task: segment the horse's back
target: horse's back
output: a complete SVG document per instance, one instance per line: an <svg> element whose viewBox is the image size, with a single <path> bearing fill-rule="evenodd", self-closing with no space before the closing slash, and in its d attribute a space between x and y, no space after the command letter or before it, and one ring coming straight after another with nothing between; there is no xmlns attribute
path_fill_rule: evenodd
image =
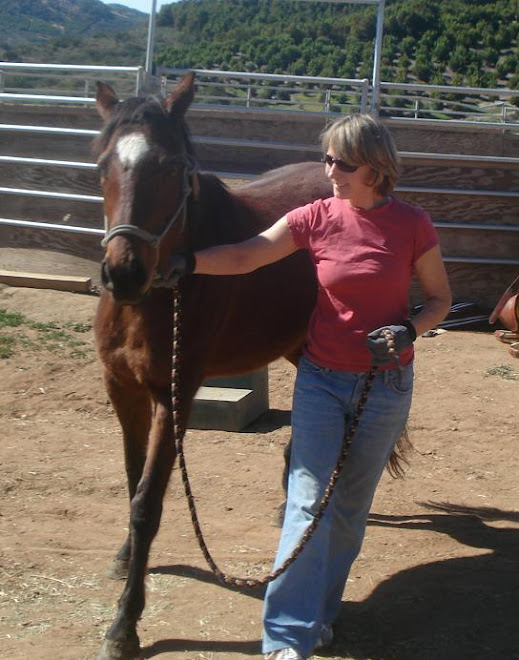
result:
<svg viewBox="0 0 519 660"><path fill-rule="evenodd" d="M291 210L321 198L326 198L332 195L332 186L325 174L322 164L314 162L304 162L284 166L268 171L253 181L233 188L233 192L238 200L255 209L269 220L267 226Z"/></svg>

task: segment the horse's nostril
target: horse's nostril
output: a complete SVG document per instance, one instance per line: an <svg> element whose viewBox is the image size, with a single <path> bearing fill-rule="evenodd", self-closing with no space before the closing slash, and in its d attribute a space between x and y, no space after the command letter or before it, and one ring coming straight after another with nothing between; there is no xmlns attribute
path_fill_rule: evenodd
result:
<svg viewBox="0 0 519 660"><path fill-rule="evenodd" d="M104 287L108 290L113 290L113 284L110 276L110 272L105 259L101 265L101 281Z"/></svg>
<svg viewBox="0 0 519 660"><path fill-rule="evenodd" d="M144 266L139 259L132 258L122 263L112 263L105 259L101 266L101 281L104 288L112 293L115 298L120 301L126 301L130 303L141 299L146 286L148 274Z"/></svg>

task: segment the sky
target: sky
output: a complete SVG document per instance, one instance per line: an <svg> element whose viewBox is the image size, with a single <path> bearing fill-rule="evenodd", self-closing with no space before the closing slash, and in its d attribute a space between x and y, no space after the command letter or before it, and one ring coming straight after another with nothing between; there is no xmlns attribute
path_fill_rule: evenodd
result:
<svg viewBox="0 0 519 660"><path fill-rule="evenodd" d="M102 0L106 4L119 4L123 5L148 13L150 12L152 5L152 0ZM157 12L163 4L171 4L172 2L176 2L179 0L157 0L156 4Z"/></svg>

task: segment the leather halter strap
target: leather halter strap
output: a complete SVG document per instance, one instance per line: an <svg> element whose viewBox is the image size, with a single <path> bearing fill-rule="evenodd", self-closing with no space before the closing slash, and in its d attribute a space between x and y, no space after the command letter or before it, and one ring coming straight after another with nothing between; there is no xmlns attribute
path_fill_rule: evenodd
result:
<svg viewBox="0 0 519 660"><path fill-rule="evenodd" d="M184 225L186 218L186 204L188 199L192 192L192 186L189 179L198 171L198 165L194 159L186 153L181 160L183 164L182 171L183 178L182 187L182 200L177 208L167 221L165 227L160 234L155 234L133 224L118 224L111 228L108 227L108 219L106 215L104 216L105 228L105 235L101 242L102 247L106 247L109 241L120 235L132 236L145 242L153 248L158 248L161 241L166 235L182 213Z"/></svg>

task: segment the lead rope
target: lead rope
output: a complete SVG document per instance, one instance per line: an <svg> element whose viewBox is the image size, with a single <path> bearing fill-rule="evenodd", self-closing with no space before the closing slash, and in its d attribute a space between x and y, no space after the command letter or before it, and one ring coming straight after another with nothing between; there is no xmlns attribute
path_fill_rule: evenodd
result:
<svg viewBox="0 0 519 660"><path fill-rule="evenodd" d="M290 555L278 568L260 579L240 578L228 575L217 566L205 542L196 511L196 506L189 479L185 460L183 443L185 432L180 426L178 416L178 392L180 319L181 309L180 292L177 285L173 292L173 341L172 364L172 411L174 434L184 488L187 499L193 527L201 550L210 568L219 581L227 586L254 588L266 585L286 571L301 553L315 531L331 498L347 457L349 449L366 403L376 372L376 367L372 367L368 373L351 423L345 435L339 457L323 495L317 513ZM397 358L394 347L393 335L390 331L386 331L385 336L390 352Z"/></svg>

